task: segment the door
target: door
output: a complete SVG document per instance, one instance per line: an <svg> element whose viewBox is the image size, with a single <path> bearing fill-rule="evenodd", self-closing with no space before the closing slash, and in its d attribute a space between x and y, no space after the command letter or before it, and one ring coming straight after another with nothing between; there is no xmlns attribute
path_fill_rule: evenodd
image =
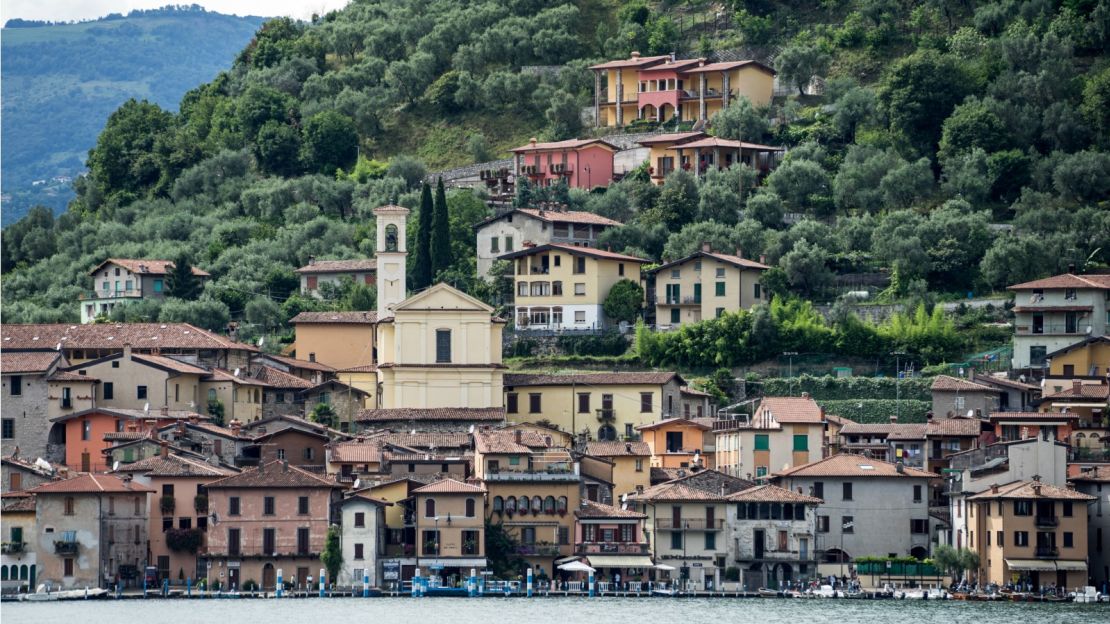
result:
<svg viewBox="0 0 1110 624"><path fill-rule="evenodd" d="M86 473L91 472L91 460L89 452L83 452L81 455L81 471Z"/></svg>
<svg viewBox="0 0 1110 624"><path fill-rule="evenodd" d="M764 558L765 544L765 531L762 529L753 529L754 558L758 560Z"/></svg>
<svg viewBox="0 0 1110 624"><path fill-rule="evenodd" d="M803 561L808 560L808 538L799 538L799 558Z"/></svg>
<svg viewBox="0 0 1110 624"><path fill-rule="evenodd" d="M233 590L239 587L240 568L228 568L228 590Z"/></svg>
<svg viewBox="0 0 1110 624"><path fill-rule="evenodd" d="M262 572L262 589L265 590L276 589L276 572L272 563L266 563Z"/></svg>

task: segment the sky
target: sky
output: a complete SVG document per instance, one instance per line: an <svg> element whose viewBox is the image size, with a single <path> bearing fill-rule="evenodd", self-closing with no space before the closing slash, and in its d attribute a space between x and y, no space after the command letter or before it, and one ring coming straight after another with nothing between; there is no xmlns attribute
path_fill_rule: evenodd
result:
<svg viewBox="0 0 1110 624"><path fill-rule="evenodd" d="M56 21L65 21L94 19L112 13L125 14L131 10L156 8L170 4L198 4L210 11L233 15L288 16L306 20L314 13L322 14L346 5L349 0L0 0L0 21L16 18Z"/></svg>

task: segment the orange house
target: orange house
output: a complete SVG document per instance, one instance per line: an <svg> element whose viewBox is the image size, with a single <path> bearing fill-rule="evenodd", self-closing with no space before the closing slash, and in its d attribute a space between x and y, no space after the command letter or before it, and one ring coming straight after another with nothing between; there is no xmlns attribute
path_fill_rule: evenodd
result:
<svg viewBox="0 0 1110 624"><path fill-rule="evenodd" d="M1002 441L1013 441L1040 436L1044 439L1052 439L1068 444L1071 435L1078 425L1078 414L1061 412L992 412L989 417L989 421L997 437Z"/></svg>
<svg viewBox="0 0 1110 624"><path fill-rule="evenodd" d="M94 408L55 418L48 437L48 447L65 446L64 464L71 469L83 472L106 472L111 468L103 451L113 444L104 440L105 434L124 432L145 432L192 418L208 421L211 417L186 411L164 409L147 412L135 409Z"/></svg>
<svg viewBox="0 0 1110 624"><path fill-rule="evenodd" d="M652 453L651 466L667 468L689 468L700 462L703 467L712 465L712 457L705 457L705 437L712 428L706 424L683 418L671 418L635 427L641 432L642 439L649 447Z"/></svg>

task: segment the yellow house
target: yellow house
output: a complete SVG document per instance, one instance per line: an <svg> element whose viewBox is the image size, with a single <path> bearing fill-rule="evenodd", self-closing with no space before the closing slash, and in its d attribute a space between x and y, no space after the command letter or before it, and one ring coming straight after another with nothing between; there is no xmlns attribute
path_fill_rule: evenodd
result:
<svg viewBox="0 0 1110 624"><path fill-rule="evenodd" d="M674 372L615 372L609 373L546 374L512 373L504 375L506 419L516 422L537 422L598 440L637 439L636 426L678 416L683 408L682 378Z"/></svg>
<svg viewBox="0 0 1110 624"><path fill-rule="evenodd" d="M604 459L612 463L613 499L618 500L621 495L643 491L650 486L650 476L651 448L644 441L589 441L586 446L586 455Z"/></svg>
<svg viewBox="0 0 1110 624"><path fill-rule="evenodd" d="M69 368L67 378L82 375L100 381L94 401L96 408L154 409L166 407L172 410L205 411L205 398L202 388L203 382L210 372L194 365L169 357L134 353L129 344L124 344L121 352L94 360L90 360Z"/></svg>
<svg viewBox="0 0 1110 624"><path fill-rule="evenodd" d="M719 317L726 312L750 309L756 305L770 301L769 293L761 286L762 273L771 267L764 264L743 258L739 249L734 256L713 251L707 244L700 251L681 259L661 265L652 271L650 276L654 278L654 286L648 294L648 303L655 302L656 324L673 327Z"/></svg>
<svg viewBox="0 0 1110 624"><path fill-rule="evenodd" d="M771 473L806 464L824 458L825 422L823 409L806 393L801 397L765 397L752 418L741 417L719 420L714 425L717 470L736 477L750 479L765 479Z"/></svg>
<svg viewBox="0 0 1110 624"><path fill-rule="evenodd" d="M1068 385L1067 380L1076 377L1094 377L1105 378L1110 371L1110 336L1101 335L1089 338L1083 341L1063 348L1048 354L1045 359L1048 364L1048 376L1061 378L1065 380L1063 385ZM1046 381L1046 387L1051 382ZM1059 381L1054 379L1050 381Z"/></svg>
<svg viewBox="0 0 1110 624"><path fill-rule="evenodd" d="M298 358L312 363L319 362L338 369L343 369L373 365L375 361L375 324L377 317L376 312L301 312L289 322L295 326L295 351Z"/></svg>
<svg viewBox="0 0 1110 624"><path fill-rule="evenodd" d="M979 554L979 584L1028 583L1035 588L1052 584L1059 588L1068 589L1087 585L1088 505L1096 497L1033 480L992 486L989 490L968 498L968 545Z"/></svg>
<svg viewBox="0 0 1110 624"><path fill-rule="evenodd" d="M610 61L589 67L595 72L595 95L594 108L596 125L620 127L639 119L661 122L677 119L688 121L707 120L741 96L746 97L756 106L768 106L773 95L775 71L769 67L753 60L709 63L704 59L676 59L668 55L645 57L634 51L628 59Z"/></svg>
<svg viewBox="0 0 1110 624"><path fill-rule="evenodd" d="M674 159L675 153L671 148L693 141L699 140L707 137L706 133L699 131L653 134L637 142L650 150L648 159L652 181L657 185L661 185L668 174L678 169L688 169L692 166L687 159Z"/></svg>
<svg viewBox="0 0 1110 624"><path fill-rule="evenodd" d="M673 468L687 468L697 465L712 465L712 452L705 453L705 438L712 435L712 427L706 423L680 418L672 418L636 427L652 452L651 463L652 467Z"/></svg>
<svg viewBox="0 0 1110 624"><path fill-rule="evenodd" d="M244 424L262 419L263 391L270 386L264 381L246 376L244 371L238 376L234 372L221 369L213 369L204 379L201 384L201 391L205 398L205 405L219 401L223 406L224 421L238 420Z"/></svg>
<svg viewBox="0 0 1110 624"><path fill-rule="evenodd" d="M515 269L515 294L514 317L518 329L590 329L606 327L607 323L602 306L612 287L621 280L631 280L639 285L641 265L647 263L645 259L594 248L550 243L503 255L501 259L513 261Z"/></svg>
<svg viewBox="0 0 1110 624"><path fill-rule="evenodd" d="M471 569L481 569L486 566L484 529L485 523L486 491L484 487L451 479L443 479L412 490L415 503L412 517L416 535L417 565L423 571L447 579L453 577L458 580L469 576Z"/></svg>

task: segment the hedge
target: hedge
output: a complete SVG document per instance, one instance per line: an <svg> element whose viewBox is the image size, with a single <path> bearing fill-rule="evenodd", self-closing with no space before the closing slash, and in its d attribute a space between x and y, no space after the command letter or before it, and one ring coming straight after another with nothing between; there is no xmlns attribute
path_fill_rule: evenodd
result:
<svg viewBox="0 0 1110 624"><path fill-rule="evenodd" d="M929 378L910 378L899 381L891 377L876 378L858 376L839 378L827 375L823 376L800 375L793 378L767 378L761 380L764 396L797 396L806 391L816 400L895 399L898 395L898 386L900 386L901 398L922 401L931 401L930 387L933 380Z"/></svg>
<svg viewBox="0 0 1110 624"><path fill-rule="evenodd" d="M890 417L899 414L898 423L923 423L927 422L926 413L932 409L931 401L902 399L900 407L895 399L851 399L849 400L818 400L819 404L825 409L827 414L831 414L852 420L859 423L885 423L890 422Z"/></svg>

